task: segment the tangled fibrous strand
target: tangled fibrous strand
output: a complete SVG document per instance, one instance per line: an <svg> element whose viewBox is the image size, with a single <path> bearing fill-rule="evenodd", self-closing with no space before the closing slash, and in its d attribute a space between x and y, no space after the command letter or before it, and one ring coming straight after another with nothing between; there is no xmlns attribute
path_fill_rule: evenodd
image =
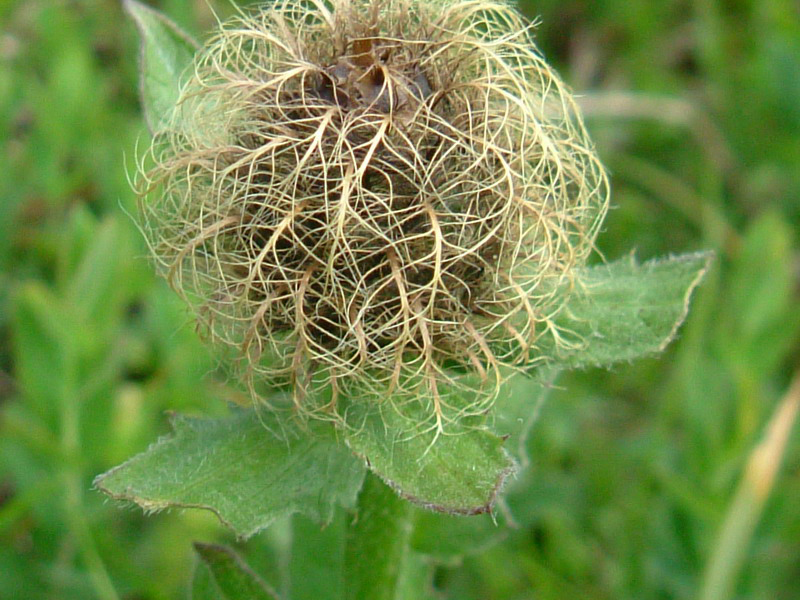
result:
<svg viewBox="0 0 800 600"><path fill-rule="evenodd" d="M302 413L337 416L336 393L423 402L433 427L485 409L507 368L537 361L538 341L551 329L575 270L587 257L607 207L607 182L568 90L538 54L532 39L532 26L506 3L463 0L280 0L224 24L198 55L170 125L155 134L148 166L140 177L144 232L166 277L194 308L209 337L235 347L252 384L293 385L295 403ZM443 391L469 387L475 401L464 407ZM316 400L312 391L322 384L334 390L333 399Z"/></svg>

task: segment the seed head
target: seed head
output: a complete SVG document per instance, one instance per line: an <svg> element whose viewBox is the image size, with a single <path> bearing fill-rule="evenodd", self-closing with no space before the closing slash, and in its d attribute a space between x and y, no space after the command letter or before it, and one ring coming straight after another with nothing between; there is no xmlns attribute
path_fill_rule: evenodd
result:
<svg viewBox="0 0 800 600"><path fill-rule="evenodd" d="M157 261L173 286L190 302L209 337L234 347L246 364L249 382L293 385L299 410L336 415L335 400L323 407L311 392L320 382L372 402L371 396L415 398L429 406L437 425L468 410L451 404L442 390L460 386L489 391L473 397L490 399L506 368L536 360L539 337L552 328L574 270L585 261L607 207L607 182L568 90L540 56L533 42L532 27L508 3L463 0L279 0L224 24L200 52L170 124L154 136L151 166L141 178L143 227Z"/></svg>

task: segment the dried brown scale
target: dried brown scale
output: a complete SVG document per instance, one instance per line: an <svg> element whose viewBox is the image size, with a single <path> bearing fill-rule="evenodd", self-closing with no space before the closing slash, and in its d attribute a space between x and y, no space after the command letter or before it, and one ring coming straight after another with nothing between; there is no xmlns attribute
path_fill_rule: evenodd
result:
<svg viewBox="0 0 800 600"><path fill-rule="evenodd" d="M334 0L330 3L284 0L225 24L201 52L170 126L157 133L152 149L153 167L142 172L144 228L155 255L173 285L191 302L210 337L239 349L253 383L294 383L299 410L336 418L336 402L320 401L308 386L329 382L340 392L371 399L392 390L399 411L408 400L429 405L432 427L485 409L506 367L536 359L536 343L564 302L555 291L587 257L607 206L607 184L568 92L534 50L530 26L507 4L475 1ZM445 391L451 386L469 388L476 401L466 407Z"/></svg>

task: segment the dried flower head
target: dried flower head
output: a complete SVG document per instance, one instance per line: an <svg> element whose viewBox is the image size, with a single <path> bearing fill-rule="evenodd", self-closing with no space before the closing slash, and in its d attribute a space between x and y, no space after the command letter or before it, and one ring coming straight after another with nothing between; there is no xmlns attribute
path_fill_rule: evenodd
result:
<svg viewBox="0 0 800 600"><path fill-rule="evenodd" d="M532 39L532 26L506 3L465 0L280 0L224 24L200 52L169 126L156 133L151 153L154 165L142 174L143 227L156 258L172 285L188 299L211 337L237 348L253 381L294 385L296 405L303 411L337 411L310 398L310 382L323 382L350 394L393 393L427 403L437 425L464 412L463 405L450 412L442 390L456 384L490 390L479 398L490 398L505 368L536 359L537 342L563 304L563 289L590 251L607 206L607 182L568 90L538 54Z"/></svg>

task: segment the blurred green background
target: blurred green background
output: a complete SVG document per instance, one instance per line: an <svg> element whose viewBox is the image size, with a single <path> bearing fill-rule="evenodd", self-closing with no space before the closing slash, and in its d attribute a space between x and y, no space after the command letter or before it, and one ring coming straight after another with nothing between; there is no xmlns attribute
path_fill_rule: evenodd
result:
<svg viewBox="0 0 800 600"><path fill-rule="evenodd" d="M718 258L677 341L663 356L604 372L592 370L562 377L532 433L529 471L512 490L518 526L503 544L436 572L436 585L456 599L678 599L699 597L713 553L722 551L719 535L747 463L800 362L800 258L797 233L800 220L800 6L795 0L597 1L544 0L524 3L524 12L542 21L537 34L542 51L581 96L588 124L612 176L614 206L598 245L609 260L635 250L641 259L699 249L716 249ZM231 540L212 517L196 510L145 516L140 510L114 505L92 489L92 477L141 450L168 430L165 411L222 414L224 388L212 375L216 367L172 293L152 273L133 219L135 201L127 181L139 145L148 141L137 102L136 34L116 0L0 0L0 595L0 599L110 599L147 600L185 598L193 562L190 540ZM783 463L752 537L745 536L743 567L731 581L736 599L800 599L800 435L797 427L780 459ZM223 16L233 10L225 0L165 0L153 3L198 37L213 24L212 6ZM279 526L238 547L267 578L280 576L275 552L286 543L286 528Z"/></svg>

